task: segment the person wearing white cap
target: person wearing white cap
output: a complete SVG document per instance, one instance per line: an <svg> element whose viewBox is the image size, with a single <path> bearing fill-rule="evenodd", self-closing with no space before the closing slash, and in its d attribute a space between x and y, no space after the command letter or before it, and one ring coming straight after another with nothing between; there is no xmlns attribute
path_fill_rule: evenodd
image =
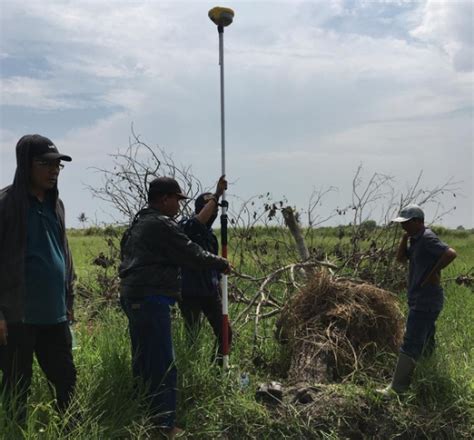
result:
<svg viewBox="0 0 474 440"><path fill-rule="evenodd" d="M378 392L386 396L395 393L399 394L408 391L416 362L423 355L430 355L435 347L435 323L443 307L444 295L440 282L441 278L441 270L450 264L457 256L455 250L441 241L431 229L425 227L423 210L417 205L411 204L401 210L398 217L391 221L400 224L405 232L400 242L396 257L397 261L403 264L409 263L408 274L408 286L407 295L409 308L404 338L391 384Z"/></svg>

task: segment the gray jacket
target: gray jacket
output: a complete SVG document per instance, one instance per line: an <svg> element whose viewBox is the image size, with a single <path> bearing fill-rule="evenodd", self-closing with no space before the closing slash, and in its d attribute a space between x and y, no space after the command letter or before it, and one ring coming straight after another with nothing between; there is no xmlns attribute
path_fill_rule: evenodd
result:
<svg viewBox="0 0 474 440"><path fill-rule="evenodd" d="M121 279L121 295L127 297L139 297L151 295L163 295L173 297L179 297L181 288L181 266L197 269L215 269L221 271L227 267L228 263L224 259L204 250L198 245L192 242L180 229L175 221L152 208L146 208L139 212L131 226L125 233L121 242L121 263L119 269L119 275Z"/></svg>
<svg viewBox="0 0 474 440"><path fill-rule="evenodd" d="M0 190L0 320L4 319L8 322L21 322L23 318L23 306L25 283L25 264L27 225L28 201L29 175L30 166L29 159L29 144L22 144L17 147L16 153L17 159L17 167L13 184ZM55 187L51 192L56 205L56 211L63 237L63 248L66 264L66 303L68 311L72 311L74 295L74 283L75 277L72 259L66 235L64 206L58 195L58 191Z"/></svg>

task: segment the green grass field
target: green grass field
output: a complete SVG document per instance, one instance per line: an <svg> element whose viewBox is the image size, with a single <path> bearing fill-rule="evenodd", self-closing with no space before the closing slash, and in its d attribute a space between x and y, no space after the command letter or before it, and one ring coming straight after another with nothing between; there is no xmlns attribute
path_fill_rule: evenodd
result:
<svg viewBox="0 0 474 440"><path fill-rule="evenodd" d="M411 393L403 399L383 402L373 392L381 384L360 372L344 383L325 386L320 391L321 399L337 403L332 408L330 403L317 420L309 420L302 409L289 405L272 409L255 401L255 388L260 382L268 380L284 380L281 374L286 354L273 337L274 320L266 320L261 330L263 341L256 352L252 348L253 334L252 323L235 328L235 342L231 358L232 368L227 373L210 364L213 342L209 328L205 327L193 349L189 349L179 313L175 313L173 327L179 377L178 423L187 430L187 439L298 439L377 438L473 438L474 416L474 292L469 288L448 280L445 284L446 304L438 323L438 349L435 357L418 365ZM36 366L29 405L30 415L25 429L9 423L4 412L0 409L0 429L3 425L3 439L137 439L156 438L141 399L133 399L127 322L118 306L116 298L102 298L97 278L102 269L92 265L93 259L101 252L108 253L106 238L73 230L70 240L80 284L92 291L92 299L78 298L74 331L77 338L77 347L74 352L78 373L77 391L72 408L66 419L60 419L53 410L52 398L44 377ZM443 274L444 279L454 279L459 273L465 273L474 266L474 233L443 231L441 238L457 250L459 257ZM338 240L333 230L315 230L310 245L328 252ZM240 249L234 249L231 260L242 260L241 270L251 275L265 269ZM297 254L272 248L267 251L267 263L295 261ZM266 240L265 234L279 237L286 250L291 241L286 231L259 231L256 246ZM250 384L243 388L239 385L241 372L249 372ZM393 354L381 354L382 361L391 366L394 361ZM243 306L231 304L231 317L236 316ZM80 421L71 427L70 421L80 413ZM379 432L370 437L363 432ZM254 361L257 354L260 360L257 367Z"/></svg>

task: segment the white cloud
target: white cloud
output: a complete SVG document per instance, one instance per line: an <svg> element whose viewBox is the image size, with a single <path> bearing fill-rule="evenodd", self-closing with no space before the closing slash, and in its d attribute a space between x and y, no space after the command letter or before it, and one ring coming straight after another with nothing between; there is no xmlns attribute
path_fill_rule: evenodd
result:
<svg viewBox="0 0 474 440"><path fill-rule="evenodd" d="M447 179L457 168L472 199L472 152L468 153L472 140L472 78L455 63L472 44L465 27L467 6L399 3L339 2L235 2L236 19L225 35L226 59L227 135L231 171L239 182L236 189L241 195L272 190L304 205L305 187L332 185L346 188L360 160L370 169L388 171L406 181L422 167L431 170L428 179ZM150 144L160 144L184 163L191 163L204 180L218 174L219 131L217 33L206 16L210 3L117 2L39 2L19 1L2 4L2 67L14 55L25 64L30 60L41 59L41 67L28 74L14 67L10 76L2 78L2 104L51 111L50 136L75 158L64 177L66 195L90 203L79 182L96 179L87 167L109 165L107 155L126 145L132 121ZM3 127L18 137L26 130L41 131L41 119L38 126L7 117L16 127ZM81 110L66 127L54 126L54 111ZM473 224L469 208L457 214L465 224ZM83 116L97 108L107 108L92 120ZM423 156L418 147L430 148L434 154ZM2 152L8 146L1 140Z"/></svg>
<svg viewBox="0 0 474 440"><path fill-rule="evenodd" d="M0 95L1 94L2 105L16 106L23 107L32 108L40 110L63 109L82 107L88 105L84 102L64 95L64 91L56 89L54 83L48 80L36 79L28 77L14 77L10 78L2 79Z"/></svg>
<svg viewBox="0 0 474 440"><path fill-rule="evenodd" d="M474 41L473 37L474 15L474 4L470 1L466 0L456 1L442 1L428 0L424 7L422 23L411 32L413 36L422 40L433 44L439 47L445 51L451 59L456 70L463 71L472 71L474 68Z"/></svg>

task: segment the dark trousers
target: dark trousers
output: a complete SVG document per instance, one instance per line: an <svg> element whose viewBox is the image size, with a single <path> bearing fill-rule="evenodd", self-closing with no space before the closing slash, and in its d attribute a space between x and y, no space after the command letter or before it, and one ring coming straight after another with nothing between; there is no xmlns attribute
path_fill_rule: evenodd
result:
<svg viewBox="0 0 474 440"><path fill-rule="evenodd" d="M423 355L428 356L434 352L435 348L435 337L436 329L435 324L440 312L439 311L431 312L414 310L410 309L407 319L404 340L400 351L417 360Z"/></svg>
<svg viewBox="0 0 474 440"><path fill-rule="evenodd" d="M186 327L191 342L194 342L197 335L201 327L202 315L206 317L211 326L216 339L215 349L220 357L223 353L222 346L222 303L219 296L215 295L211 296L205 296L185 297L180 301L179 305ZM229 324L229 347L232 341L232 331Z"/></svg>
<svg viewBox="0 0 474 440"><path fill-rule="evenodd" d="M132 358L132 370L133 376L145 385L154 423L164 427L171 427L175 426L177 373L172 342L170 305L149 301L145 299L137 299L121 298L122 307L129 320L129 331L131 340Z"/></svg>
<svg viewBox="0 0 474 440"><path fill-rule="evenodd" d="M76 384L76 370L73 362L72 349L72 340L68 322L58 324L52 325L8 324L8 334L7 345L0 348L0 364L3 372L2 389L7 410L22 423L26 421L26 406L28 393L31 383L33 359L35 353L38 363L55 390L58 410L63 411L68 407Z"/></svg>

